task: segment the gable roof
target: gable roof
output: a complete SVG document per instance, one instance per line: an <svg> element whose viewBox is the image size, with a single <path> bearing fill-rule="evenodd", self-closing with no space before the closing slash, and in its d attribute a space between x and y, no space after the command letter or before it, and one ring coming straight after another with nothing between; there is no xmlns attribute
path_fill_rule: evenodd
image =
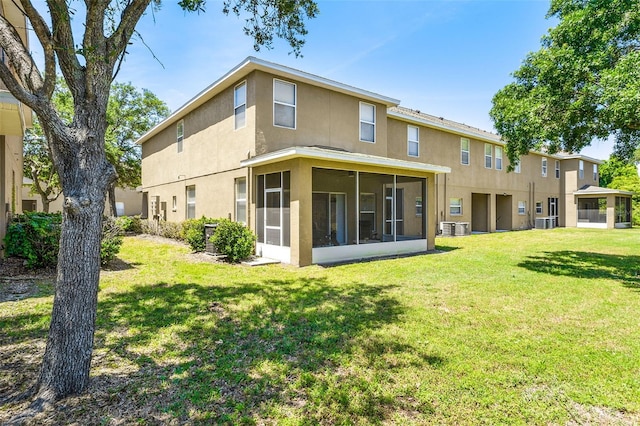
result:
<svg viewBox="0 0 640 426"><path fill-rule="evenodd" d="M397 105L401 102L396 99L365 90L292 68L250 56L199 93L164 120L139 138L135 143L142 144L205 103L250 73L257 70L266 72L280 77L287 78L314 86L357 97L364 100L383 104L388 107Z"/></svg>
<svg viewBox="0 0 640 426"><path fill-rule="evenodd" d="M607 195L611 194L632 196L634 194L632 191L628 191L616 189L608 188L604 188L592 185L585 185L578 190L574 192L574 195Z"/></svg>

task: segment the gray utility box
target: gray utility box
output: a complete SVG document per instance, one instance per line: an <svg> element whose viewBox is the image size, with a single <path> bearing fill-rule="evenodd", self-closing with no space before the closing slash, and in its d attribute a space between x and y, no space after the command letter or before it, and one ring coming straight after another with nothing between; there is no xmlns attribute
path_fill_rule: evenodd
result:
<svg viewBox="0 0 640 426"><path fill-rule="evenodd" d="M216 255L218 254L217 248L210 240L214 233L218 225L216 222L212 224L205 224L204 228L205 238L205 252L209 254Z"/></svg>

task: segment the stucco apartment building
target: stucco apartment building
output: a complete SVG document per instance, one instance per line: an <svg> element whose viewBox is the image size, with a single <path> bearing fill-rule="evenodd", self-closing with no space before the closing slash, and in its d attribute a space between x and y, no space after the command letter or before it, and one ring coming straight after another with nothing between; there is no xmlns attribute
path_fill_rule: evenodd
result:
<svg viewBox="0 0 640 426"><path fill-rule="evenodd" d="M0 218L0 256L2 252L2 244L6 231L7 223L11 215L21 212L21 191L23 175L22 167L23 151L23 146L22 142L25 128L31 127L31 111L12 96L0 80L0 207L1 211ZM24 16L13 2L5 0L0 0L0 14L14 24L23 40L27 40L26 23ZM5 61L8 60L0 48L0 60Z"/></svg>
<svg viewBox="0 0 640 426"><path fill-rule="evenodd" d="M535 226L535 219L542 216L557 226L578 226L578 189L597 184L597 160L579 156L556 156L533 153L523 158L516 171L508 174L504 145L497 135L398 106L398 100L250 56L138 140L142 147L143 217L176 222L195 217L226 217L248 224L258 236L256 253L299 266L376 256L426 251L435 248L435 237L444 224L462 223L468 232L525 229Z"/></svg>

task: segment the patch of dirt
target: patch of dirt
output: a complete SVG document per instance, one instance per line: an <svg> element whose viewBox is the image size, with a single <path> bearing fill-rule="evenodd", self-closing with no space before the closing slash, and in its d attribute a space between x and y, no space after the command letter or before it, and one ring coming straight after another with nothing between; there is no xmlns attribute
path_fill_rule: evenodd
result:
<svg viewBox="0 0 640 426"><path fill-rule="evenodd" d="M39 289L37 283L46 280L53 280L55 276L55 270L49 269L41 269L35 270L27 268L23 259L15 258L0 259L0 302L21 300L30 297L37 296Z"/></svg>

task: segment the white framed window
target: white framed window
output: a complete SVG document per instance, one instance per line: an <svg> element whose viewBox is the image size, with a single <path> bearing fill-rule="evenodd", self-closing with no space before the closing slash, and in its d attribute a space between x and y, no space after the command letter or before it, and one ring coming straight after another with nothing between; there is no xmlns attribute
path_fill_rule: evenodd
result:
<svg viewBox="0 0 640 426"><path fill-rule="evenodd" d="M419 128L415 126L407 126L408 151L408 156L415 157L419 157Z"/></svg>
<svg viewBox="0 0 640 426"><path fill-rule="evenodd" d="M514 172L517 173L521 173L521 161L519 160L514 166Z"/></svg>
<svg viewBox="0 0 640 426"><path fill-rule="evenodd" d="M177 196L173 196L172 199L172 211L175 212L177 211Z"/></svg>
<svg viewBox="0 0 640 426"><path fill-rule="evenodd" d="M450 198L450 215L462 215L462 198Z"/></svg>
<svg viewBox="0 0 640 426"><path fill-rule="evenodd" d="M180 120L177 124L176 131L177 153L178 151L179 153L183 151L184 129L184 120Z"/></svg>
<svg viewBox="0 0 640 426"><path fill-rule="evenodd" d="M526 213L526 201L518 201L518 214L521 215L525 215Z"/></svg>
<svg viewBox="0 0 640 426"><path fill-rule="evenodd" d="M236 130L245 127L246 123L246 82L242 82L234 88L234 127Z"/></svg>
<svg viewBox="0 0 640 426"><path fill-rule="evenodd" d="M543 205L541 201L537 201L536 204L536 214L543 214Z"/></svg>
<svg viewBox="0 0 640 426"><path fill-rule="evenodd" d="M558 180L560 177L560 162L559 160L555 160L555 176Z"/></svg>
<svg viewBox="0 0 640 426"><path fill-rule="evenodd" d="M470 140L466 138L461 138L461 164L465 165L469 165L470 155Z"/></svg>
<svg viewBox="0 0 640 426"><path fill-rule="evenodd" d="M593 179L596 183L598 180L598 166L597 164L593 164Z"/></svg>
<svg viewBox="0 0 640 426"><path fill-rule="evenodd" d="M579 160L579 179L584 179L584 162L583 160Z"/></svg>
<svg viewBox="0 0 640 426"><path fill-rule="evenodd" d="M196 216L196 188L194 185L186 187L186 219L194 219Z"/></svg>
<svg viewBox="0 0 640 426"><path fill-rule="evenodd" d="M492 156L492 145L490 144L486 144L484 145L484 149L485 155L484 153L485 161L485 168L489 168L488 169L492 168L493 157Z"/></svg>
<svg viewBox="0 0 640 426"><path fill-rule="evenodd" d="M247 181L245 177L235 179L235 220L246 225L247 221Z"/></svg>
<svg viewBox="0 0 640 426"><path fill-rule="evenodd" d="M542 167L541 174L542 172L542 177L547 177L547 158L543 157L542 160Z"/></svg>
<svg viewBox="0 0 640 426"><path fill-rule="evenodd" d="M416 217L421 217L423 213L423 202L422 197L416 197L415 200L416 213Z"/></svg>
<svg viewBox="0 0 640 426"><path fill-rule="evenodd" d="M495 169L498 170L502 170L503 150L503 148L499 146L495 146Z"/></svg>
<svg viewBox="0 0 640 426"><path fill-rule="evenodd" d="M296 127L296 110L297 92L295 84L276 79L274 79L274 126L295 129Z"/></svg>
<svg viewBox="0 0 640 426"><path fill-rule="evenodd" d="M376 109L375 105L360 102L360 141L375 143L375 121Z"/></svg>

